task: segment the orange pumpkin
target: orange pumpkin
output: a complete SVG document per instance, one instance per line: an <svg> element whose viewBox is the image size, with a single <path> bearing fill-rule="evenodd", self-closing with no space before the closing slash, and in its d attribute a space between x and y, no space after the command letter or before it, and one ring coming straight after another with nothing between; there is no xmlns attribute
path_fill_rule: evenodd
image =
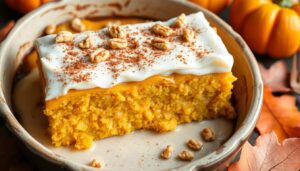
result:
<svg viewBox="0 0 300 171"><path fill-rule="evenodd" d="M31 11L36 8L49 1L51 0L5 0L6 4L11 8L19 12L24 14Z"/></svg>
<svg viewBox="0 0 300 171"><path fill-rule="evenodd" d="M298 14L299 16L300 14L300 3L299 3L297 4L296 4L292 7Z"/></svg>
<svg viewBox="0 0 300 171"><path fill-rule="evenodd" d="M277 4L270 0L234 0L230 13L230 22L233 27L236 31L240 33L245 40L253 51L259 54L268 54L273 57L277 57L277 58L290 56L298 51L300 47L300 29L299 4L297 4L292 8L288 8L292 5L292 1L288 0L276 0Z"/></svg>
<svg viewBox="0 0 300 171"><path fill-rule="evenodd" d="M232 0L190 0L190 1L195 3L215 13L219 13L220 12L231 3Z"/></svg>
<svg viewBox="0 0 300 171"><path fill-rule="evenodd" d="M295 5L294 4L293 8L298 14L300 17L300 3L299 3ZM300 50L300 45L298 50L299 52Z"/></svg>

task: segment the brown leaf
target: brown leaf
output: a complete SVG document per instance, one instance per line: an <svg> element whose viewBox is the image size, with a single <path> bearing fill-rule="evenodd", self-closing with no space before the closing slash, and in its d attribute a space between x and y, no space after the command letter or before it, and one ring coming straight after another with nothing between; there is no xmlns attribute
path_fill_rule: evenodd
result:
<svg viewBox="0 0 300 171"><path fill-rule="evenodd" d="M283 141L282 144L279 144L276 135L272 132L273 133L266 134L258 137L256 141L255 146L253 146L247 142L243 147L239 161L231 165L228 169L230 171L298 171L300 168L300 138L290 138Z"/></svg>
<svg viewBox="0 0 300 171"><path fill-rule="evenodd" d="M284 95L277 97L273 96L271 90L268 86L264 86L264 96L263 105L260 117L256 125L256 127L261 134L265 134L274 131L276 134L280 142L287 138L292 137L300 137L300 114L296 106L296 100L294 96L288 95Z"/></svg>
<svg viewBox="0 0 300 171"><path fill-rule="evenodd" d="M4 39L7 35L11 29L12 29L15 24L15 22L14 21L10 21L10 22L5 25L7 26L5 26L1 29L0 30L0 43L3 39L4 41Z"/></svg>
<svg viewBox="0 0 300 171"><path fill-rule="evenodd" d="M291 89L289 85L289 75L287 67L284 61L282 60L281 60L271 65L272 66L268 69L267 69L262 65L264 64L259 63L259 66L264 83L265 84L271 87L272 92L287 92L291 91Z"/></svg>

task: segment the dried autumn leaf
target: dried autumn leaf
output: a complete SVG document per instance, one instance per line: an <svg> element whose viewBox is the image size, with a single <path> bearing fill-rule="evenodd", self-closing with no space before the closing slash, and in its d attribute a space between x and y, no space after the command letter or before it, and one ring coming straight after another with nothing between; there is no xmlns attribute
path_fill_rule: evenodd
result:
<svg viewBox="0 0 300 171"><path fill-rule="evenodd" d="M289 86L289 75L287 67L284 61L282 60L281 60L271 65L272 66L268 69L267 69L262 65L264 64L259 63L259 66L264 83L265 84L271 87L272 92L287 92L291 91L290 87Z"/></svg>
<svg viewBox="0 0 300 171"><path fill-rule="evenodd" d="M10 21L7 25L6 23L6 27L5 25L1 30L0 28L0 42L4 39L9 32L13 27L15 24L15 22L14 21Z"/></svg>
<svg viewBox="0 0 300 171"><path fill-rule="evenodd" d="M278 97L273 96L271 90L268 86L264 86L264 96L263 105L260 117L256 125L256 127L261 134L265 134L274 131L276 134L280 142L287 138L292 137L300 137L300 113L296 106L296 100L294 96L287 95L283 95Z"/></svg>
<svg viewBox="0 0 300 171"><path fill-rule="evenodd" d="M256 141L255 146L253 146L247 142L243 147L241 153L240 160L235 163L230 165L228 169L230 171L271 171L284 171L282 170L291 171L296 171L300 169L300 138L290 138L283 141L282 144L279 144L276 135L272 132L258 137Z"/></svg>

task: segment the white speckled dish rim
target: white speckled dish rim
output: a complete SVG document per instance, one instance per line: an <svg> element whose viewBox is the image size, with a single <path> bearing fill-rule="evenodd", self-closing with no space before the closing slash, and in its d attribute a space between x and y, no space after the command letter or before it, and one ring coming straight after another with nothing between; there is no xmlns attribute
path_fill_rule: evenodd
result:
<svg viewBox="0 0 300 171"><path fill-rule="evenodd" d="M255 58L251 51L242 38L227 24L218 17L210 12L202 8L185 1L179 0L154 0L104 0L100 3L109 3L114 5L113 8L122 8L126 9L125 5L129 3L134 5L138 3L147 7L147 5L160 4L161 10L166 9L172 10L172 6L183 7L175 11L173 10L171 16L175 16L186 10L193 11L203 11L205 15L217 23L221 25L226 32L235 39L242 49L246 57L246 61L248 65L254 81L254 85L251 89L253 95L250 104L248 114L240 125L241 125L230 138L228 141L223 144L221 149L214 151L202 158L188 163L182 167L173 170L204 170L208 168L214 168L229 159L239 150L241 146L247 139L253 130L259 115L262 103L263 88L263 84ZM90 167L86 167L55 154L37 141L26 131L15 117L11 108L11 86L16 69L20 62L18 58L12 59L7 57L9 44L13 43L15 35L23 31L22 29L24 24L29 22L34 17L44 15L50 10L58 10L58 8L70 3L78 3L80 4L96 2L100 2L96 0L64 0L62 1L49 3L38 9L28 14L18 21L16 25L5 40L2 43L0 47L0 86L1 90L0 95L0 105L1 113L5 120L8 126L17 137L33 152L51 162L71 170L85 170L90 169ZM148 10L148 16L151 13L151 18L158 18L159 12L154 11L150 12ZM12 66L11 71L5 66L10 65ZM140 9L142 13L146 8ZM114 15L114 13L104 15ZM115 5L117 4L122 6Z"/></svg>

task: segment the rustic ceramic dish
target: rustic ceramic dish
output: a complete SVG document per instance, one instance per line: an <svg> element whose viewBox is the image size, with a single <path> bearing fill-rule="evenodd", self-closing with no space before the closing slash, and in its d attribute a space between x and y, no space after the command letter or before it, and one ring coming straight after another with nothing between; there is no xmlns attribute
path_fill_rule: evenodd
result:
<svg viewBox="0 0 300 171"><path fill-rule="evenodd" d="M233 71L238 80L235 84L234 93L234 98L236 102L236 109L239 115L234 134L218 149L199 159L188 163L173 170L203 170L222 169L239 150L241 146L247 139L253 130L261 109L262 101L263 84L261 79L256 61L251 51L241 37L231 29L232 28L215 15L208 11L185 1L173 0L105 0L100 1L96 0L65 0L57 2L52 2L30 13L18 21L16 25L2 44L0 48L0 105L1 113L6 121L7 125L18 138L33 152L54 164L66 169L77 170L86 170L87 168L68 159L57 155L34 139L22 126L16 118L13 112L11 95L14 76L18 67L24 56L32 47L32 43L34 39L41 35L46 25L56 23L60 23L69 20L75 16L82 17L121 16L136 16L154 19L165 20L177 16L183 12L187 14L199 11L203 11L210 23L217 28L219 34L230 52L234 57L234 64Z"/></svg>

